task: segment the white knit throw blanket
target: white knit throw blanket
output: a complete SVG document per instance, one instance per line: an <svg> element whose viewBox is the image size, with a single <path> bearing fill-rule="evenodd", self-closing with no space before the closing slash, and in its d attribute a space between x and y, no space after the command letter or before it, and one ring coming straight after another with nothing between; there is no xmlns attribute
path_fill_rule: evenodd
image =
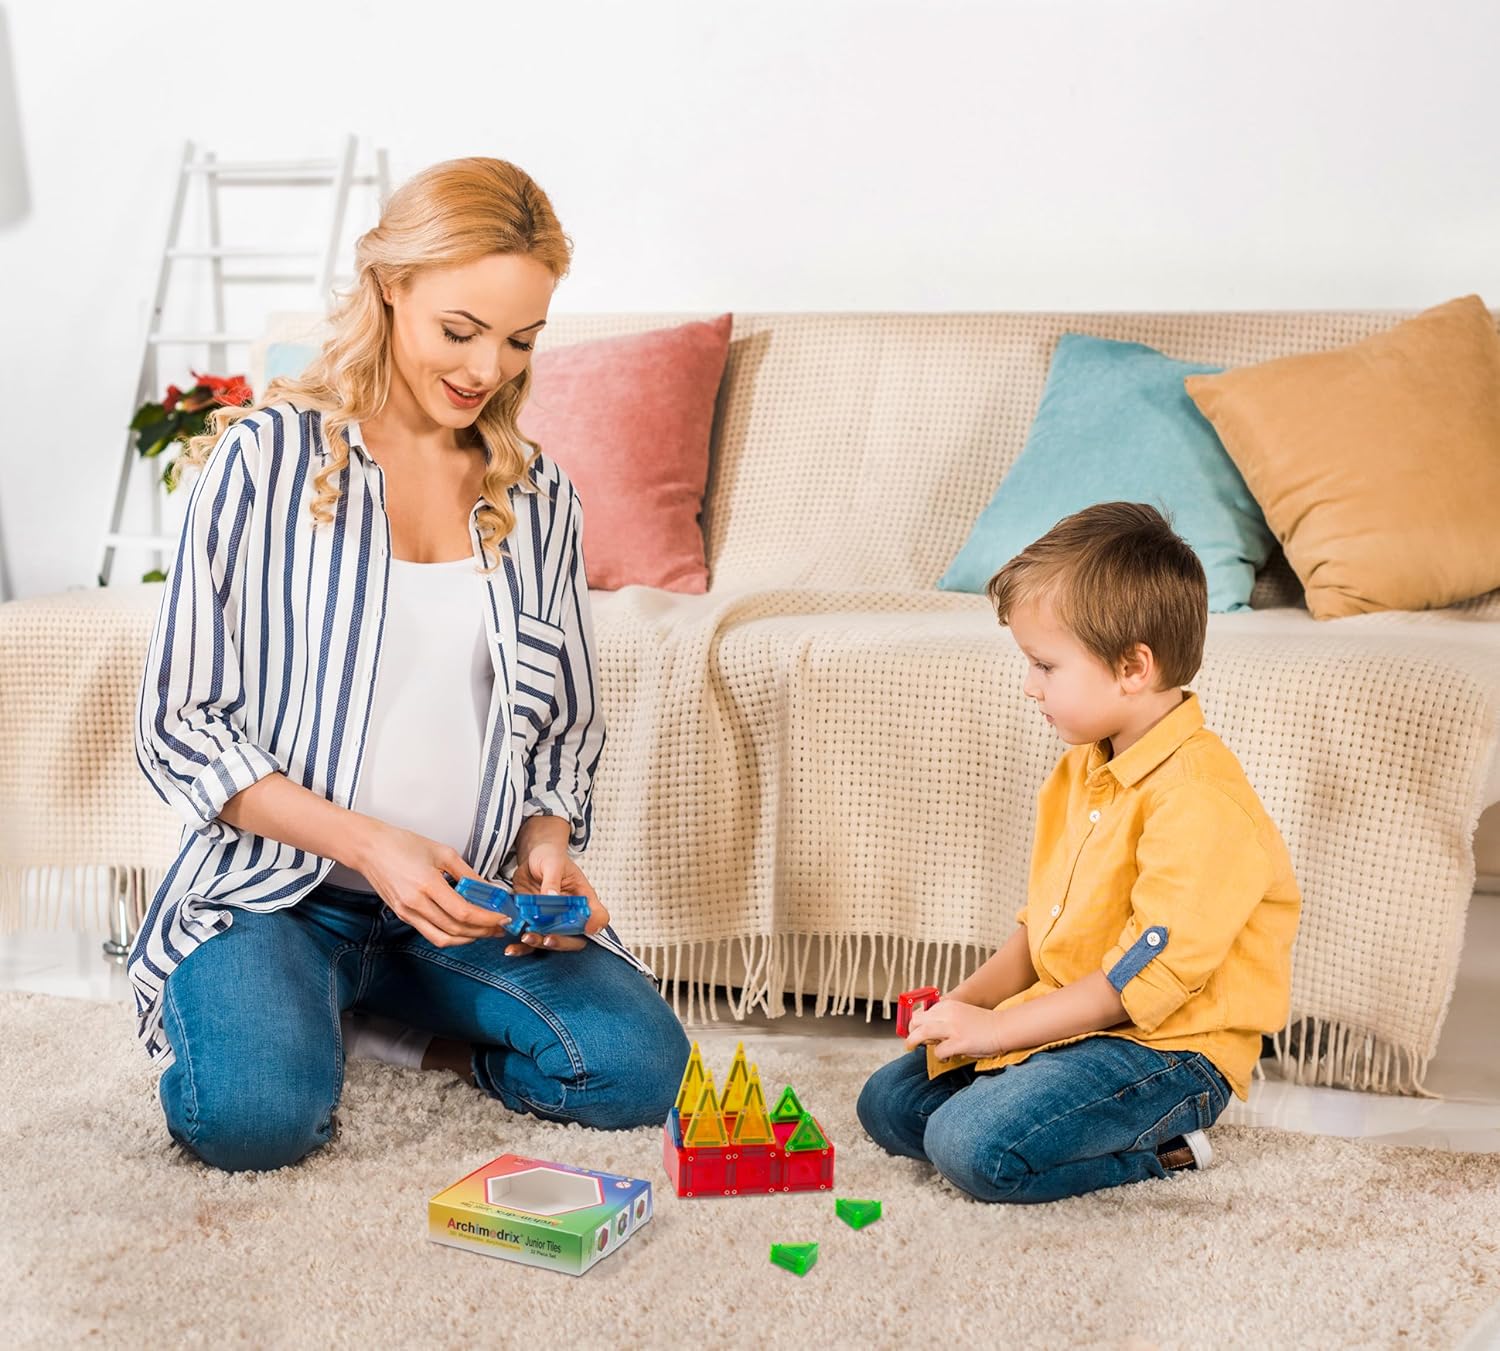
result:
<svg viewBox="0 0 1500 1351"><path fill-rule="evenodd" d="M1026 879L1034 793L1064 747L1022 704L1019 658L982 598L938 592L935 583L1025 441L1059 334L1073 330L1149 344L1182 359L1238 364L1355 341L1406 316L1397 312L1291 314L738 314L716 420L703 524L713 590L700 598L636 588L594 597L609 738L595 789L595 838L584 863L626 939L651 961L680 1009L716 981L740 988L740 1003L779 1008L783 992L816 995L816 1012L962 977L1006 936ZM1500 592L1446 610L1313 622L1284 563L1258 576L1251 613L1212 615L1198 691L1208 723L1237 755L1289 845L1304 895L1289 1027L1276 1041L1284 1069L1305 1081L1418 1092L1453 988L1474 872L1473 841L1500 708ZM177 850L177 820L150 790L133 759L131 725L158 586L82 590L0 607L0 924L21 920L24 870L43 866L72 872L75 922L104 922L117 896L137 914ZM561 344L643 331L702 315L554 315L547 341ZM33 918L60 917L58 873L27 903ZM285 316L266 338L298 336L310 317Z"/></svg>
<svg viewBox="0 0 1500 1351"><path fill-rule="evenodd" d="M1064 747L1020 695L1021 659L981 598L928 592L778 590L681 598L635 587L594 598L610 739L595 786L595 840L584 861L622 936L657 972L679 1011L702 1015L713 983L738 987L738 1006L780 1010L783 993L814 996L818 1014L928 983L950 986L1003 941L1025 888L1035 791ZM1284 1069L1303 1081L1417 1093L1452 991L1474 873L1472 838L1500 709L1500 672L1464 629L1494 620L1495 598L1447 611L1339 620L1335 630L1292 608L1213 616L1198 690L1208 722L1237 754L1288 842L1304 894L1289 1027L1277 1040ZM49 596L0 607L0 921L104 923L119 898L138 916L177 850L177 820L151 791L132 758L131 724L157 587L130 586ZM75 905L61 914L58 869L68 871Z"/></svg>

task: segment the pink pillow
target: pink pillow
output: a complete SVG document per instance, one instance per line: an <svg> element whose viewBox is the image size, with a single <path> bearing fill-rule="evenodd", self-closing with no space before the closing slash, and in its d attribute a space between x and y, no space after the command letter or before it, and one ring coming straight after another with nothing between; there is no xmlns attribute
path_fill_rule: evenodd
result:
<svg viewBox="0 0 1500 1351"><path fill-rule="evenodd" d="M732 326L732 313L632 336L580 343L537 353L533 360L533 385L518 422L523 435L555 460L578 488L584 510L584 559L589 587L605 591L637 583L683 593L705 593L708 578L700 516L707 479L710 435L717 393L724 371Z"/></svg>

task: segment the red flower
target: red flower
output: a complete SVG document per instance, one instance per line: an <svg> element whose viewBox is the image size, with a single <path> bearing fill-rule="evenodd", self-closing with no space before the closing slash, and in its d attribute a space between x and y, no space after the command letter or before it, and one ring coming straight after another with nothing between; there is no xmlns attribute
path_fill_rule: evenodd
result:
<svg viewBox="0 0 1500 1351"><path fill-rule="evenodd" d="M253 393L248 383L241 375L230 378L217 393L216 397L222 405L240 407L253 401Z"/></svg>
<svg viewBox="0 0 1500 1351"><path fill-rule="evenodd" d="M169 384L163 406L165 411L169 413L174 410L183 392L174 384Z"/></svg>
<svg viewBox="0 0 1500 1351"><path fill-rule="evenodd" d="M243 375L237 375L222 377L192 371L193 376L199 383L199 388L205 388L211 396L211 401L230 406L242 406L252 401L253 395L250 386ZM198 405L198 407L207 406L208 400Z"/></svg>

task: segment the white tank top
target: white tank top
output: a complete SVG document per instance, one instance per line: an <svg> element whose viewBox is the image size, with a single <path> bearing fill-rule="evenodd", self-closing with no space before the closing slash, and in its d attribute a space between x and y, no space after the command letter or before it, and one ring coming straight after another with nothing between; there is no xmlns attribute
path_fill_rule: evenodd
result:
<svg viewBox="0 0 1500 1351"><path fill-rule="evenodd" d="M390 559L386 615L379 667L353 809L449 845L465 854L476 809L481 755L494 677L484 624L486 589L474 557L436 563ZM366 876L335 861L325 880L343 887L374 892Z"/></svg>

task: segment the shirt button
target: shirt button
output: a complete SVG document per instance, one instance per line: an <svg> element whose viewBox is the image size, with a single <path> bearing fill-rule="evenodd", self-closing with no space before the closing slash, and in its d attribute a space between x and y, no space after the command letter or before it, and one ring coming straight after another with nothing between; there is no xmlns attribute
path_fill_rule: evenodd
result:
<svg viewBox="0 0 1500 1351"><path fill-rule="evenodd" d="M1100 819L1101 813L1099 809L1094 809L1089 812L1089 818L1090 822L1096 822Z"/></svg>
<svg viewBox="0 0 1500 1351"><path fill-rule="evenodd" d="M1052 908L1050 913L1054 917L1059 916L1061 907L1055 904Z"/></svg>
<svg viewBox="0 0 1500 1351"><path fill-rule="evenodd" d="M1159 934L1154 931L1149 931L1146 936L1147 945L1154 947L1159 945L1161 940Z"/></svg>

